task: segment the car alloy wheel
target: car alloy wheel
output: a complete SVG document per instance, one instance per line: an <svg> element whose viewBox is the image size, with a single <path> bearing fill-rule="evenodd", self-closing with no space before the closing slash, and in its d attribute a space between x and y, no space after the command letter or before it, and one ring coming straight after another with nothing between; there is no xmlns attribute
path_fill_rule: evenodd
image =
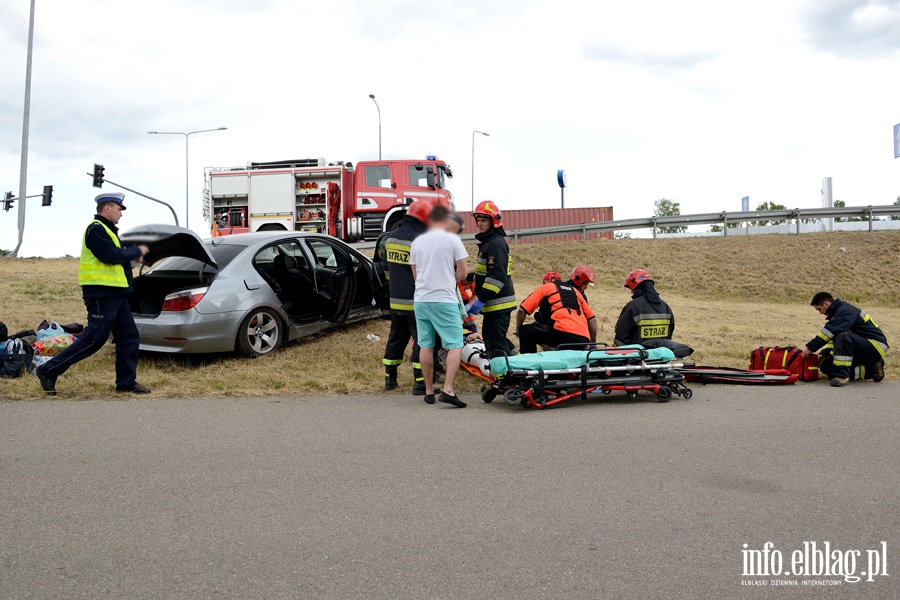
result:
<svg viewBox="0 0 900 600"><path fill-rule="evenodd" d="M249 314L242 323L239 332L239 349L245 356L261 356L273 352L280 344L282 327L278 316L268 309L257 309Z"/></svg>

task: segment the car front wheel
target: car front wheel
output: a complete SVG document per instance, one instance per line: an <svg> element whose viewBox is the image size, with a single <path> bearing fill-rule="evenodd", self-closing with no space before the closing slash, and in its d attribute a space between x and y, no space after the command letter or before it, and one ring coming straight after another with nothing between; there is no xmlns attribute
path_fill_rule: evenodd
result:
<svg viewBox="0 0 900 600"><path fill-rule="evenodd" d="M263 308L252 310L241 324L238 332L237 341L238 350L243 356L254 357L266 355L277 349L281 342L282 334L282 325L280 319L273 311Z"/></svg>

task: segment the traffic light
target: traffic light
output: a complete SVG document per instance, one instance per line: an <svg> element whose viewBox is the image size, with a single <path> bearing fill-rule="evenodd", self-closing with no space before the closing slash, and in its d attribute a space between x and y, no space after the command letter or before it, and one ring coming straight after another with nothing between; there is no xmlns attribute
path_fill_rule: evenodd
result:
<svg viewBox="0 0 900 600"><path fill-rule="evenodd" d="M93 187L101 188L104 182L104 173L105 169L103 165L97 164L95 162L93 172Z"/></svg>
<svg viewBox="0 0 900 600"><path fill-rule="evenodd" d="M52 202L53 186L51 185L46 185L43 187L42 200L42 206L50 206Z"/></svg>
<svg viewBox="0 0 900 600"><path fill-rule="evenodd" d="M8 211L12 208L14 200L13 198L13 194L10 190L8 193L7 191L3 200L3 210Z"/></svg>

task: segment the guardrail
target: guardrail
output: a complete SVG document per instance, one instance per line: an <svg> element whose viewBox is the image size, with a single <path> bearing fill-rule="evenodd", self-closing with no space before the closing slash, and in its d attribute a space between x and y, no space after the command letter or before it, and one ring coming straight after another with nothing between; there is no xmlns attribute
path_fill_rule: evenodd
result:
<svg viewBox="0 0 900 600"><path fill-rule="evenodd" d="M674 227L696 225L722 225L723 235L728 236L729 224L756 221L796 221L798 236L800 232L800 223L805 219L814 219L848 217L863 217L868 219L870 232L872 229L873 218L877 216L900 215L900 205L870 205L868 206L795 209L707 213L667 216L656 216L644 218L520 229L507 231L508 237L516 241L520 238L540 237L579 233L587 240L587 233L637 229L652 229L654 239L660 227ZM358 248L374 248L374 242L365 242L353 245ZM468 233L461 238L466 242L474 240L474 235ZM737 233L733 228L731 233Z"/></svg>

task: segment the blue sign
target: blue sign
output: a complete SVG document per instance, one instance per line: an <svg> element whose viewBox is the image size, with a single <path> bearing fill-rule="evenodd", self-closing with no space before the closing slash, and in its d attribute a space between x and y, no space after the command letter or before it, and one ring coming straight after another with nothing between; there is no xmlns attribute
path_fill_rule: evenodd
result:
<svg viewBox="0 0 900 600"><path fill-rule="evenodd" d="M893 129L894 139L894 158L900 158L900 124L896 124Z"/></svg>
<svg viewBox="0 0 900 600"><path fill-rule="evenodd" d="M567 185L567 176L565 170L558 170L557 177L558 184L560 188L565 188Z"/></svg>
<svg viewBox="0 0 900 600"><path fill-rule="evenodd" d="M741 198L742 206L742 211L744 212L748 212L749 210L749 196L746 196Z"/></svg>

